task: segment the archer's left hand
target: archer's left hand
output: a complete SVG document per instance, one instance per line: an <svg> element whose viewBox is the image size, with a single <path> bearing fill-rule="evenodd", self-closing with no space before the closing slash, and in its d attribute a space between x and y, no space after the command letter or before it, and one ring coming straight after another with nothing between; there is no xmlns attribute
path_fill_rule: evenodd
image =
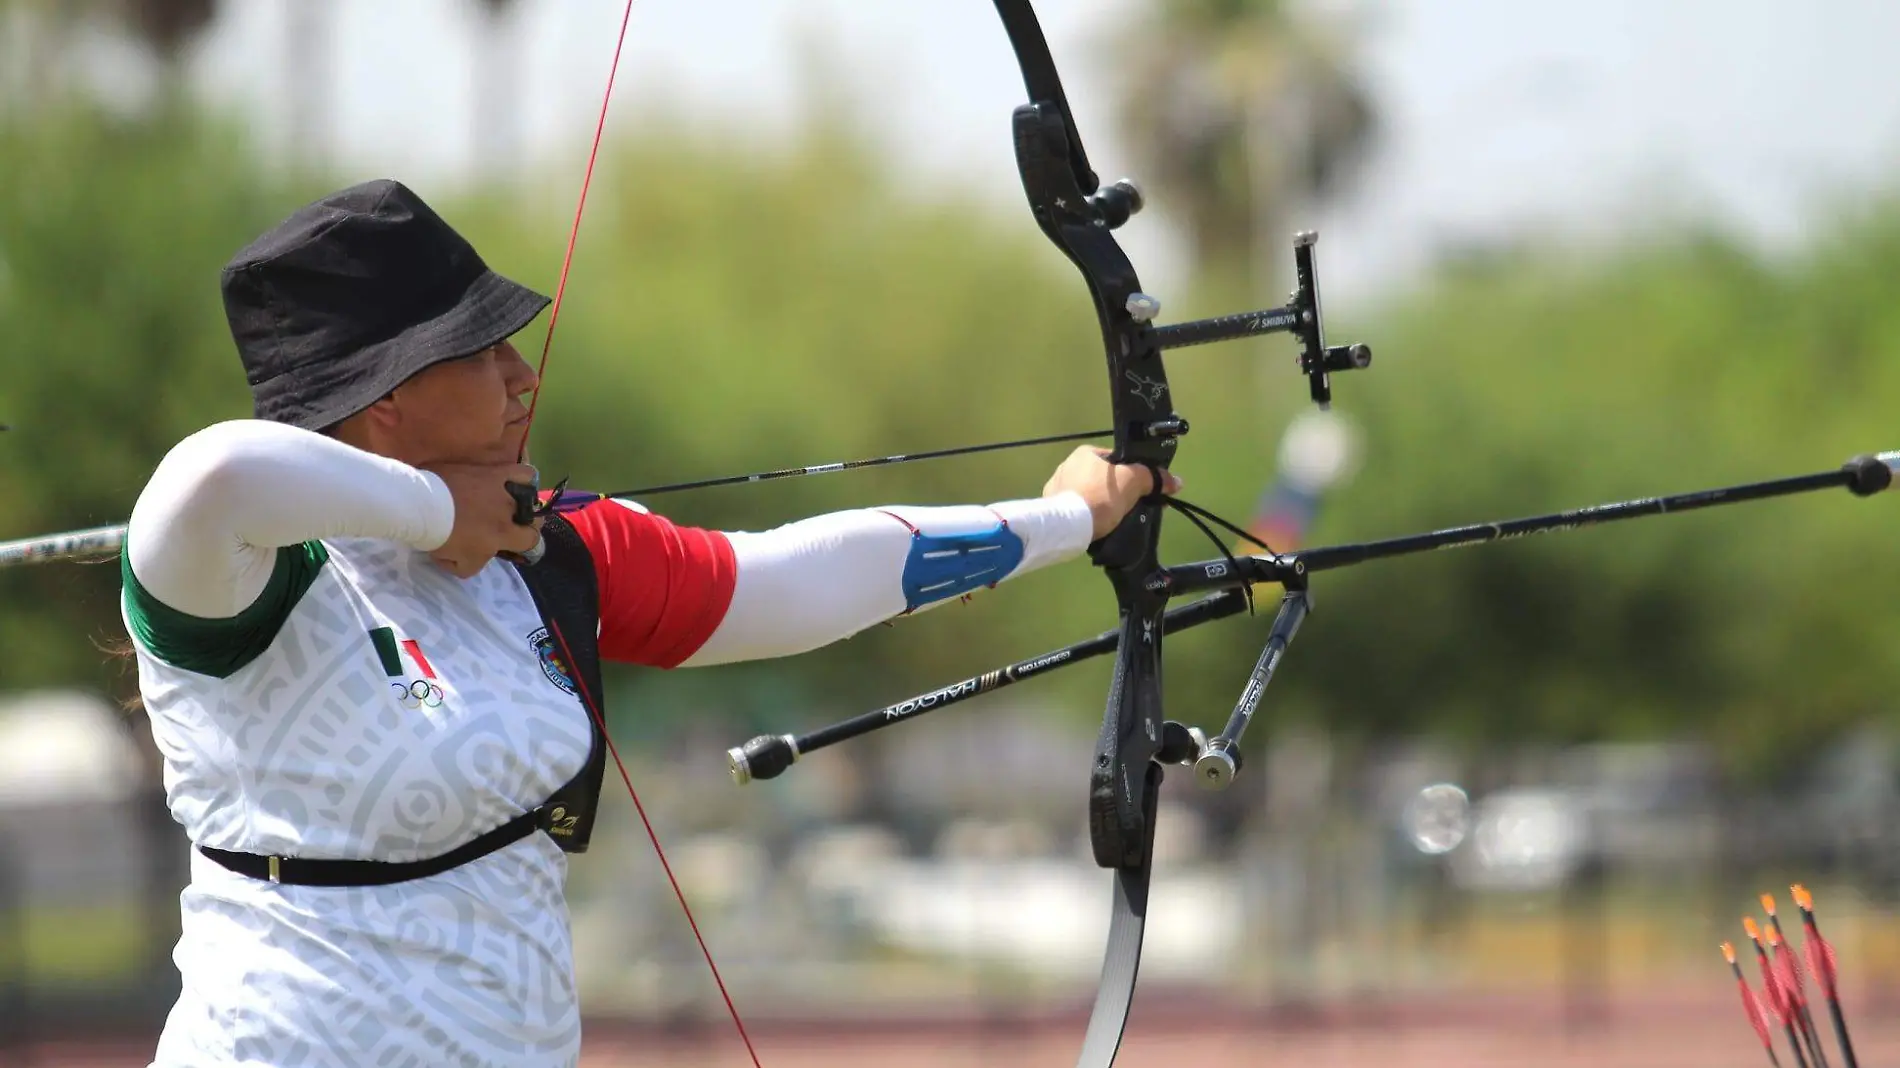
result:
<svg viewBox="0 0 1900 1068"><path fill-rule="evenodd" d="M1077 493L1089 505L1093 518L1093 538L1099 540L1115 529L1141 499L1153 490L1153 480L1148 469L1142 466L1110 464L1107 460L1109 450L1091 446L1080 446L1060 465L1044 487L1043 497L1053 497L1068 492ZM1179 491L1183 482L1171 472L1166 472L1163 492L1172 495Z"/></svg>

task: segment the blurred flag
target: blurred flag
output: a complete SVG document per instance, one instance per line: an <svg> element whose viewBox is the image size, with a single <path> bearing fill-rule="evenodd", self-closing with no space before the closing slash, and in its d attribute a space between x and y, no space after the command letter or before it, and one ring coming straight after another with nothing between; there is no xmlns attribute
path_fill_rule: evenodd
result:
<svg viewBox="0 0 1900 1068"><path fill-rule="evenodd" d="M1349 422L1335 412L1309 411L1292 420L1281 439L1276 477L1261 498L1246 529L1281 553L1302 547L1327 490L1349 479L1356 468L1358 447L1357 434Z"/></svg>

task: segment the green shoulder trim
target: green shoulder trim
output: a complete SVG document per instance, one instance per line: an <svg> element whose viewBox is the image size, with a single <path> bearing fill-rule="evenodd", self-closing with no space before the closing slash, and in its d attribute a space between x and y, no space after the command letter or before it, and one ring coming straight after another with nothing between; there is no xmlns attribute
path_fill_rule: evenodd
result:
<svg viewBox="0 0 1900 1068"><path fill-rule="evenodd" d="M274 640L287 617L320 574L329 557L326 547L317 540L278 549L270 580L254 602L238 614L227 618L204 618L184 613L163 603L143 588L131 569L128 551L121 549L121 565L125 606L132 636L152 654L171 666L216 678L227 678L261 655Z"/></svg>

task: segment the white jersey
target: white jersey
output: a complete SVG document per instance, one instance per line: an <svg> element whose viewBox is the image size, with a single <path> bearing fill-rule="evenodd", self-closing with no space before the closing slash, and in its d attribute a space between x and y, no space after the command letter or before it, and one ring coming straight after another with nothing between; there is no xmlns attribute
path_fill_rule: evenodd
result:
<svg viewBox="0 0 1900 1068"><path fill-rule="evenodd" d="M589 755L592 728L519 573L501 561L462 581L428 559L453 527L453 500L438 477L289 426L241 420L197 433L168 454L133 510L125 547L123 617L137 651L141 690L162 756L169 807L194 844L252 854L404 862L438 856L540 804L578 773ZM421 879L372 888L288 886L233 873L194 850L175 958L184 984L153 1061L158 1066L550 1068L577 1064L581 1035L564 888L566 856L539 832L459 868ZM1088 507L1075 495L991 505L836 512L758 534L691 530L609 500L568 515L593 560L601 606L601 659L666 668L790 655L1081 553L1092 532Z"/></svg>
<svg viewBox="0 0 1900 1068"><path fill-rule="evenodd" d="M190 624L126 598L128 626L139 642L141 684L165 765L170 808L195 844L255 854L404 861L436 857L540 803L582 769L591 743L588 713L539 654L542 622L518 573L498 562L470 581L458 580L413 550L385 541L340 539L286 551L255 616ZM348 1048L363 1065L571 1065L578 1059L580 1026L563 892L566 858L546 834L537 833L460 868L390 887L279 886L228 871L194 851L191 884L182 895L182 936L176 956L185 985L158 1048L156 1064L341 1065L329 1050ZM255 656L224 676L243 649Z"/></svg>

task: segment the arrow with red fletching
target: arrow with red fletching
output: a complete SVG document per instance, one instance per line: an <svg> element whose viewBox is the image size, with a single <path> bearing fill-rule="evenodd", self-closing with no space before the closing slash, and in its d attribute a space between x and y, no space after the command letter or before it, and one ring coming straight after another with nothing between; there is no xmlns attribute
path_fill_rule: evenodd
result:
<svg viewBox="0 0 1900 1068"><path fill-rule="evenodd" d="M1760 1038L1772 1064L1779 1068L1779 1060L1774 1051L1768 1021L1754 992L1750 987L1737 961L1735 950L1731 943L1723 942L1721 949L1735 976L1746 1016Z"/></svg>
<svg viewBox="0 0 1900 1068"><path fill-rule="evenodd" d="M1834 949L1820 933L1814 916L1812 895L1799 883L1791 886L1792 895L1803 916L1805 935L1804 947L1810 971L1814 974L1828 1005L1838 1043L1847 1068L1859 1068L1850 1039L1838 995L1837 961Z"/></svg>
<svg viewBox="0 0 1900 1068"><path fill-rule="evenodd" d="M1763 990L1769 1011L1784 1029L1798 1065L1802 1068L1809 1068L1803 1051L1792 996L1784 986L1781 976L1771 962L1762 940L1761 930L1752 917L1745 916L1742 921L1745 931L1752 941L1763 978Z"/></svg>

